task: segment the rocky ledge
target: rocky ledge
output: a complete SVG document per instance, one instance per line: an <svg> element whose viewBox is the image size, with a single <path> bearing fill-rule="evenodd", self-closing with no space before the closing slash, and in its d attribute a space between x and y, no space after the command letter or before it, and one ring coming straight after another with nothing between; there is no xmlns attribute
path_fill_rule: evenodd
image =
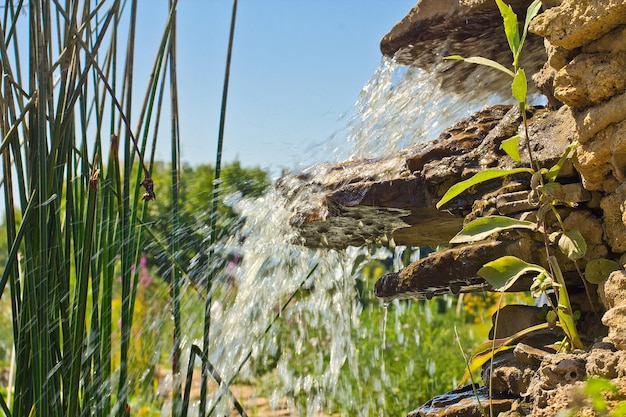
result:
<svg viewBox="0 0 626 417"><path fill-rule="evenodd" d="M444 88L454 91L470 91L478 93L484 90L491 93L500 91L507 96L509 81L506 76L495 73L491 70L477 66L470 66L442 60L446 55L461 55L466 57L479 55L501 62L511 62L511 53L502 29L501 16L493 0L420 0L415 7L381 39L380 48L383 55L393 57L402 64L420 67L430 72L437 72ZM532 35L527 38L522 64L531 74L535 72L544 64L546 57L541 37ZM526 8L533 0L512 0L508 2L519 16L524 16Z"/></svg>

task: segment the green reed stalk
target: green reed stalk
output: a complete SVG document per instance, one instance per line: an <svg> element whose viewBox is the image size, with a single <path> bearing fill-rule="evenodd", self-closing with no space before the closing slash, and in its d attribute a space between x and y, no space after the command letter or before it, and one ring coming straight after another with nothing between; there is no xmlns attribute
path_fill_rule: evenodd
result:
<svg viewBox="0 0 626 417"><path fill-rule="evenodd" d="M140 196L142 179L133 175L140 170L149 179L149 173L143 163L146 147L139 148L129 124L132 111L134 36L137 2L130 4L130 27L121 87L124 105L120 105L117 82L118 28L123 25L120 0L103 0L94 5L76 0L62 2L46 0L30 1L28 13L23 13L25 2L9 0L5 5L0 27L0 65L3 76L0 82L0 126L6 233L10 250L0 280L0 297L10 297L16 360L16 369L11 408L1 396L0 407L5 414L43 416L112 415L114 397L118 416L127 411L130 333L137 274L132 272L132 265L137 264L142 245L140 213L145 205ZM150 81L136 131L158 130L151 122L152 103L161 83L158 70ZM119 346L112 326L114 285L120 269L122 277L121 338ZM18 23L28 18L28 42L23 46L18 43ZM120 166L118 137L123 138L123 162ZM108 130L112 136L110 144L103 145L102 136ZM112 395L111 382L117 374L118 392ZM169 20L161 43L166 45L171 25ZM155 61L163 63L165 54L162 46ZM29 59L29 67L19 65L22 57ZM114 369L114 357L120 355L119 369ZM108 161L103 155L108 150Z"/></svg>
<svg viewBox="0 0 626 417"><path fill-rule="evenodd" d="M211 312L213 271L211 271L211 264L214 254L214 248L217 238L217 226L218 204L220 187L221 163L225 121L227 102L231 60L237 9L237 0L233 0L229 37L221 106L218 139L212 200L211 219L211 232L209 258L209 267L207 283L207 290L205 302L205 319L203 337L203 356L209 358ZM207 386L209 374L209 370L207 366L207 361L202 361L201 384L201 389L199 411L199 417L205 417L206 404Z"/></svg>
<svg viewBox="0 0 626 417"><path fill-rule="evenodd" d="M170 240L170 249L176 260L178 261L179 251L179 233L180 223L179 200L180 174L180 144L179 119L177 95L176 48L176 23L174 10L174 18L171 29L168 55L170 68L171 112L171 191L172 212L171 216L172 226ZM181 332L180 299L181 272L177 265L177 261L171 264L170 289L174 327L173 334L172 358L171 358L174 387L172 395L172 416L179 415L181 410L181 389L180 370ZM170 8L174 2L170 0Z"/></svg>

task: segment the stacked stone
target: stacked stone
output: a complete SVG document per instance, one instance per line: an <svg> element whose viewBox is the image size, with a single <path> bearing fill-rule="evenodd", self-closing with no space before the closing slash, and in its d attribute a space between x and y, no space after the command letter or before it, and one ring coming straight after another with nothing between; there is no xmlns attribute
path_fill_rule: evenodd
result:
<svg viewBox="0 0 626 417"><path fill-rule="evenodd" d="M544 2L544 7L553 5L534 19L530 28L532 32L544 37L548 52L549 58L541 73L535 77L536 83L546 94L552 107L561 107L560 112L569 113L573 119L577 157L575 163L586 189L601 192L603 196L600 205L603 211L604 239L615 254L626 253L626 29L626 0L561 0L548 5ZM609 328L608 340L621 349L626 349L626 298L623 294L626 287L626 271L615 271L600 289L602 299L607 310L602 322Z"/></svg>

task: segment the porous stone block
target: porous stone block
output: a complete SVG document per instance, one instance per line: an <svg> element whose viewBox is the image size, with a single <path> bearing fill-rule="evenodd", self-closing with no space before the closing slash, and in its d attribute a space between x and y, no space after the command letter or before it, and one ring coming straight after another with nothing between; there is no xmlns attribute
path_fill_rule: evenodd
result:
<svg viewBox="0 0 626 417"><path fill-rule="evenodd" d="M605 282L601 286L601 299L607 310L620 305L626 305L626 270L619 270L611 273Z"/></svg>
<svg viewBox="0 0 626 417"><path fill-rule="evenodd" d="M554 45L570 49L577 48L601 37L616 27L626 23L626 1L622 0L564 0L560 5L547 9L533 20L530 27L530 31L547 39Z"/></svg>
<svg viewBox="0 0 626 417"><path fill-rule="evenodd" d="M607 192L612 192L616 189L618 185L626 179L626 120L621 122L612 124L603 130L596 134L593 140L578 144L576 156L574 163L582 178L585 188L589 190L595 190Z"/></svg>
<svg viewBox="0 0 626 417"><path fill-rule="evenodd" d="M613 97L612 98L597 105L580 110L572 111L576 121L576 138L582 145L592 139L595 135L608 127L609 125L620 122L626 119L626 94L622 93Z"/></svg>
<svg viewBox="0 0 626 417"><path fill-rule="evenodd" d="M601 200L601 207L603 211L603 218L605 238L606 241L614 252L619 253L626 251L626 227L623 221L623 216L624 200L620 195L615 193L609 195Z"/></svg>
<svg viewBox="0 0 626 417"><path fill-rule="evenodd" d="M582 52L587 53L614 53L626 51L626 25L621 25L616 28L595 41L583 46L582 48Z"/></svg>
<svg viewBox="0 0 626 417"><path fill-rule="evenodd" d="M556 74L554 80L554 95L559 100L573 108L581 108L600 103L616 95L623 93L626 89L626 72L622 70L626 65L626 52L615 53L581 54L575 57L571 62L560 69Z"/></svg>
<svg viewBox="0 0 626 417"><path fill-rule="evenodd" d="M609 333L605 340L614 344L619 350L626 350L626 305L619 305L607 311L602 318L602 323L609 328Z"/></svg>

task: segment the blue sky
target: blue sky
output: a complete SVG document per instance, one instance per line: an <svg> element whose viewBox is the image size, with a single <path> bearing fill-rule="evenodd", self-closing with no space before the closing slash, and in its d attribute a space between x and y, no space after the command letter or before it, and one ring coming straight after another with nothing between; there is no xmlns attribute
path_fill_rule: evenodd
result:
<svg viewBox="0 0 626 417"><path fill-rule="evenodd" d="M307 153L312 144L324 142L348 123L341 117L351 110L362 88L373 74L381 60L379 41L415 4L417 0L239 0L231 71L223 157L225 161L239 160L243 165L270 168L274 173L282 167L291 168L310 159ZM178 11L178 65L182 160L193 164L214 163L232 0L180 0ZM150 64L153 53L149 44L157 42L166 16L166 2L140 1L139 41L145 44L146 59ZM165 146L157 151L158 159L169 160L169 151Z"/></svg>

